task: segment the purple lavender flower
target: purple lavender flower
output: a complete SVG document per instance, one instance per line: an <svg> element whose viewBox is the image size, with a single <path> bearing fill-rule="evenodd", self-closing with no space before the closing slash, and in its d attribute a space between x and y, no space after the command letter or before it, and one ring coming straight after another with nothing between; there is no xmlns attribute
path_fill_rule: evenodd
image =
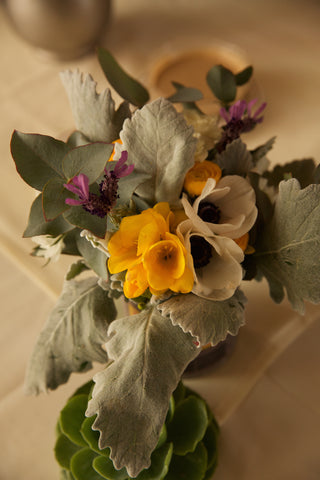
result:
<svg viewBox="0 0 320 480"><path fill-rule="evenodd" d="M252 115L252 107L257 102L256 98L247 103L245 100L240 100L233 104L228 111L224 108L220 108L220 116L226 121L226 125L223 128L223 134L220 140L216 146L218 153L222 152L226 147L230 143L242 134L250 131L259 123L263 122L263 116L258 117L266 107L266 103L262 103L258 109Z"/></svg>
<svg viewBox="0 0 320 480"><path fill-rule="evenodd" d="M105 172L104 177L99 186L100 195L89 192L89 178L84 174L80 174L74 177L69 184L64 184L65 188L78 196L78 199L68 198L65 201L66 204L73 206L77 206L81 205L85 210L94 215L104 218L113 209L118 197L118 183L119 179L131 174L134 168L134 165L125 165L128 155L127 151L123 151L120 158L116 164L114 170L110 171L105 168L104 171Z"/></svg>

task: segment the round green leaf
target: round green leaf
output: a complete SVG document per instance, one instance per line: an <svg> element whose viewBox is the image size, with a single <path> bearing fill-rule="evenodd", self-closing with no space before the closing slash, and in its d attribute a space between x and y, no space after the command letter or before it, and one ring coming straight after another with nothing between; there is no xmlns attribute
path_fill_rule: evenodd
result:
<svg viewBox="0 0 320 480"><path fill-rule="evenodd" d="M104 238L106 233L107 226L107 222L106 218L101 218L95 215L93 215L83 209L82 206L73 206L63 213L64 219L71 224L82 229L86 229L90 231L95 235L100 238Z"/></svg>
<svg viewBox="0 0 320 480"><path fill-rule="evenodd" d="M157 449L159 448L166 442L167 438L167 432L166 425L164 424L161 430L160 434L156 448Z"/></svg>
<svg viewBox="0 0 320 480"><path fill-rule="evenodd" d="M174 94L167 98L170 101L174 103L184 103L195 102L200 100L204 97L203 96L202 92L196 88L188 87L180 87Z"/></svg>
<svg viewBox="0 0 320 480"><path fill-rule="evenodd" d="M80 447L71 442L65 435L61 434L57 439L54 449L55 457L60 466L66 469L70 470L70 462L73 455L78 451Z"/></svg>
<svg viewBox="0 0 320 480"><path fill-rule="evenodd" d="M108 457L102 456L97 456L93 461L92 465L95 471L101 475L104 479L111 480L124 480L128 478L127 470L124 467L120 470L116 470L113 465L113 462Z"/></svg>
<svg viewBox="0 0 320 480"><path fill-rule="evenodd" d="M211 422L208 426L205 435L203 439L203 443L207 451L208 457L208 464L207 468L209 468L213 465L216 464L218 452L217 449L217 432L215 424Z"/></svg>
<svg viewBox="0 0 320 480"><path fill-rule="evenodd" d="M203 444L199 443L195 451L184 456L173 455L171 461L169 471L164 480L203 480L207 470L207 453L205 448Z"/></svg>
<svg viewBox="0 0 320 480"><path fill-rule="evenodd" d="M228 69L221 65L217 65L212 67L207 74L207 82L210 88L216 97L224 103L226 104L231 102L235 99L237 90L237 86L235 77L233 73Z"/></svg>
<svg viewBox="0 0 320 480"><path fill-rule="evenodd" d="M83 448L76 453L72 458L70 464L71 471L76 480L100 480L104 478L92 468L92 464L97 454L89 448Z"/></svg>
<svg viewBox="0 0 320 480"><path fill-rule="evenodd" d="M74 393L71 398L82 394L89 396L94 385L94 384L93 380L91 380L86 383L78 388Z"/></svg>
<svg viewBox="0 0 320 480"><path fill-rule="evenodd" d="M77 445L82 446L87 446L86 442L82 436L80 432L81 426L85 417L85 412L87 407L88 401L88 397L86 394L82 394L71 398L63 409L60 414L60 424L62 431L71 441Z"/></svg>
<svg viewBox="0 0 320 480"><path fill-rule="evenodd" d="M208 419L206 405L203 400L195 396L189 396L178 405L175 410L175 414L172 420L167 426L168 432L168 440L174 443L174 453L178 455L184 455L195 450L197 444L201 441L205 434L208 424Z"/></svg>
<svg viewBox="0 0 320 480"><path fill-rule="evenodd" d="M173 393L173 397L174 399L175 405L178 405L185 397L187 393L187 390L183 383L183 382L180 381L177 387ZM190 394L189 392L188 396L193 393L190 389Z"/></svg>
<svg viewBox="0 0 320 480"><path fill-rule="evenodd" d="M63 169L65 177L69 180L81 173L86 175L89 180L89 184L93 183L102 173L113 151L113 145L102 142L93 143L77 147L69 151L68 154L64 157L63 164Z"/></svg>
<svg viewBox="0 0 320 480"><path fill-rule="evenodd" d="M167 474L173 451L173 447L172 443L166 443L160 448L154 451L151 456L151 466L147 469L142 471L136 478L136 480L162 480L165 476Z"/></svg>
<svg viewBox="0 0 320 480"><path fill-rule="evenodd" d="M243 85L249 81L253 73L253 67L251 66L249 66L243 70L237 74L236 73L235 78L237 86L239 86Z"/></svg>
<svg viewBox="0 0 320 480"><path fill-rule="evenodd" d="M46 184L43 190L42 198L43 210L44 215L46 220L50 221L54 219L70 207L65 203L66 198L70 197L69 192L65 189L64 185L67 181L65 179L57 178L51 178Z"/></svg>
<svg viewBox="0 0 320 480"><path fill-rule="evenodd" d="M108 447L102 450L99 449L99 444L98 446L99 438L99 432L95 430L91 429L95 419L95 416L92 417L86 418L83 422L81 426L81 434L82 436L90 447L90 448L96 452L101 455L106 455L108 456L110 451Z"/></svg>

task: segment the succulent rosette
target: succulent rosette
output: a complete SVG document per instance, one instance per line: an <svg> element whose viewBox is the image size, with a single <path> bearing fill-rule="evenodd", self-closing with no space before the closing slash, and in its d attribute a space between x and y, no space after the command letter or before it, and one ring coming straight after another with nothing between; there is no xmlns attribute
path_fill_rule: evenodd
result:
<svg viewBox="0 0 320 480"><path fill-rule="evenodd" d="M267 154L273 148L274 138L250 151L241 138L262 122L265 102L254 108L256 101L236 100L237 87L248 81L252 73L251 67L235 74L220 65L208 71L207 82L222 107L219 115L206 116L197 105L202 92L176 83L175 95L150 101L146 89L123 71L109 52L99 49L99 60L108 80L125 100L116 108L109 88L98 95L93 77L76 72L62 72L62 78L75 118L76 130L65 142L43 135L13 132L11 149L18 173L38 193L32 205L24 236L33 238L37 244L32 254L54 261L62 254L77 257L67 272L61 295L42 330L29 363L26 379L26 392L34 394L54 389L67 381L71 373L89 370L95 361L105 365L93 378L93 386L88 403L88 391L80 398L81 414L75 428L63 419L56 450L66 479L114 478L174 479L174 468L186 475L182 463L192 466L201 457L201 468L194 471L193 480L209 480L217 460L208 460L211 415L201 401L184 399L175 411L194 432L198 410L205 412L202 430L186 450L173 446L175 434L168 420L174 392L189 363L197 357L205 345L216 345L229 334L236 335L245 321L246 298L241 289L244 281L266 277L273 300L281 302L286 291L293 308L302 314L305 301L320 303L319 249L320 227L320 170L312 160L295 161L270 169ZM138 314L118 316L119 297L138 306ZM191 419L184 410L184 402L197 405ZM159 448L166 427L171 431L167 442ZM88 459L90 464L84 478L81 463ZM175 108L175 101L182 105L182 113ZM65 445L69 455L61 453Z"/></svg>

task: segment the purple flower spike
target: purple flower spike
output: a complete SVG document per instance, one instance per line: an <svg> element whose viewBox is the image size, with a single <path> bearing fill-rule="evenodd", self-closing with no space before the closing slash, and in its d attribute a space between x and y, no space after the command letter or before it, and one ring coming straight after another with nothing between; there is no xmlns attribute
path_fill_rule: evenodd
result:
<svg viewBox="0 0 320 480"><path fill-rule="evenodd" d="M230 107L228 111L224 108L220 108L220 116L226 121L226 125L223 128L223 134L220 140L216 146L218 152L221 153L226 147L230 143L236 139L242 134L250 131L259 123L263 122L263 117L258 117L266 107L266 103L262 103L253 115L252 112L252 107L257 102L256 98L247 103L245 100L239 100Z"/></svg>
<svg viewBox="0 0 320 480"><path fill-rule="evenodd" d="M89 181L87 176L83 174L80 174L72 179L71 183L65 184L64 185L65 188L73 193L79 197L79 199L66 198L65 202L66 204L71 205L81 205L86 204L89 200L90 193L89 192Z"/></svg>
<svg viewBox="0 0 320 480"><path fill-rule="evenodd" d="M130 175L134 169L134 165L133 164L129 165L125 165L126 162L128 157L128 152L126 151L122 151L120 159L118 160L112 173L119 179L124 177ZM107 171L105 169L106 173L107 175Z"/></svg>

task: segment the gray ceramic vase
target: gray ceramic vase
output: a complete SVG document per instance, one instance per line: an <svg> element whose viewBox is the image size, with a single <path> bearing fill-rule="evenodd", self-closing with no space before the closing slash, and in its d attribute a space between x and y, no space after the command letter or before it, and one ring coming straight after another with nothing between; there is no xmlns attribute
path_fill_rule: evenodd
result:
<svg viewBox="0 0 320 480"><path fill-rule="evenodd" d="M62 59L69 59L76 58L90 51L98 44L101 37L106 33L111 13L111 0L4 0L3 4L8 16L17 32L29 43Z"/></svg>

